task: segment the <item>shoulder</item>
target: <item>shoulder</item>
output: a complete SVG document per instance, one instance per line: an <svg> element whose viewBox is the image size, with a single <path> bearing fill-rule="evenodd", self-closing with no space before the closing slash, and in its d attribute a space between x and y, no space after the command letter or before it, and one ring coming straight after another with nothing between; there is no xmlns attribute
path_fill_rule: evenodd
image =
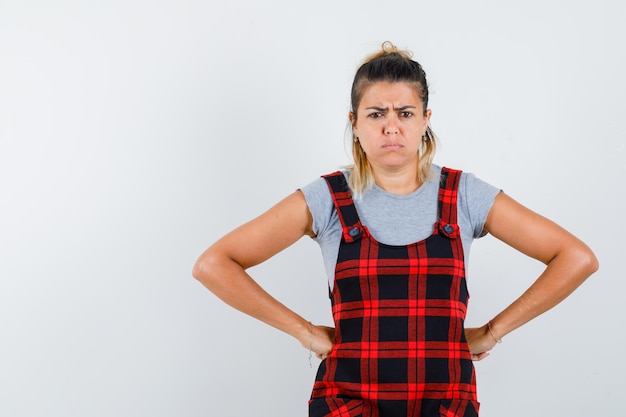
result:
<svg viewBox="0 0 626 417"><path fill-rule="evenodd" d="M327 178L343 174L344 178L348 179L350 171L348 170L343 170L323 175L315 179L301 188L300 189L305 196L307 200L327 199L331 198L330 190L326 178Z"/></svg>
<svg viewBox="0 0 626 417"><path fill-rule="evenodd" d="M331 229L337 217L333 200L330 189L325 177L334 175L338 173L343 174L347 181L349 174L349 170L344 170L320 176L304 186L300 190L304 196L308 207L313 219L313 231L319 237L324 236L327 230Z"/></svg>
<svg viewBox="0 0 626 417"><path fill-rule="evenodd" d="M459 168L451 167L444 167L434 164L433 163L431 171L431 180L440 178L442 172L444 168L447 170L460 172L459 192L464 194L468 192L472 193L476 192L480 194L487 192L499 191L499 189L478 177L474 173L465 171Z"/></svg>
<svg viewBox="0 0 626 417"><path fill-rule="evenodd" d="M464 197L469 199L474 198L482 198L484 197L493 199L500 189L487 182L470 172L462 172L459 187Z"/></svg>
<svg viewBox="0 0 626 417"><path fill-rule="evenodd" d="M492 207L496 197L501 190L470 172L462 172L460 180L458 194L458 201L459 209L465 213L472 226L474 237L479 237L484 235L484 224L488 214Z"/></svg>

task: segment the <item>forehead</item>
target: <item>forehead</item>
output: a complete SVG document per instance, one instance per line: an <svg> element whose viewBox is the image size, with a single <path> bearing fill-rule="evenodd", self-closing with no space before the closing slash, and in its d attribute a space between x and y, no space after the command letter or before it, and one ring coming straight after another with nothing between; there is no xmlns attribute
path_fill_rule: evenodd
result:
<svg viewBox="0 0 626 417"><path fill-rule="evenodd" d="M422 102L419 96L418 86L407 82L376 82L369 86L365 87L359 107L363 108L370 106L379 106L383 104L392 104L400 106L412 105L418 107L422 107Z"/></svg>

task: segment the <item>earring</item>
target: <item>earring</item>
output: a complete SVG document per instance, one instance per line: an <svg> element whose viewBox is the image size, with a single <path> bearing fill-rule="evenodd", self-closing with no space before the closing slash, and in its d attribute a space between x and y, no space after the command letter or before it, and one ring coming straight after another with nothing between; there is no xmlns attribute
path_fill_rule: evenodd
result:
<svg viewBox="0 0 626 417"><path fill-rule="evenodd" d="M359 138L355 136L353 136L353 142L355 143L359 142Z"/></svg>
<svg viewBox="0 0 626 417"><path fill-rule="evenodd" d="M434 137L431 129L430 126L427 126L427 127L424 134L423 139L425 142L428 141L434 140Z"/></svg>

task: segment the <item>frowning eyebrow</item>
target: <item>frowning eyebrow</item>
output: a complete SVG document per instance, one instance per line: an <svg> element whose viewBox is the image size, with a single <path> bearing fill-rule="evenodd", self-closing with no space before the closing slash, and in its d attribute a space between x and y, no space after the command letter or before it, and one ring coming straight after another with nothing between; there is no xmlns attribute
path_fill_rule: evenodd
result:
<svg viewBox="0 0 626 417"><path fill-rule="evenodd" d="M389 110L386 106L385 108L381 107L371 106L372 107L367 107L366 110L374 110L382 112L385 112ZM413 109L417 108L415 106L407 105L406 106L398 107L393 110L398 111L404 111L408 109Z"/></svg>

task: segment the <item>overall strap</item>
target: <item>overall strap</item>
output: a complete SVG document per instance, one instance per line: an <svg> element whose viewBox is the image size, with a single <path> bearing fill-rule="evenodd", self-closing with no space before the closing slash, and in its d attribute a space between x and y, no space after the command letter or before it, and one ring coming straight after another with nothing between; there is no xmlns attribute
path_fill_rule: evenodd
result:
<svg viewBox="0 0 626 417"><path fill-rule="evenodd" d="M322 176L326 181L331 193L333 200L342 228L342 237L345 242L351 243L361 238L364 232L364 228L360 221L351 193L344 175L340 170L336 172L328 175Z"/></svg>
<svg viewBox="0 0 626 417"><path fill-rule="evenodd" d="M458 188L462 171L443 167L441 171L439 192L438 197L438 224L440 233L452 238L459 236L459 228L457 222L457 208Z"/></svg>

